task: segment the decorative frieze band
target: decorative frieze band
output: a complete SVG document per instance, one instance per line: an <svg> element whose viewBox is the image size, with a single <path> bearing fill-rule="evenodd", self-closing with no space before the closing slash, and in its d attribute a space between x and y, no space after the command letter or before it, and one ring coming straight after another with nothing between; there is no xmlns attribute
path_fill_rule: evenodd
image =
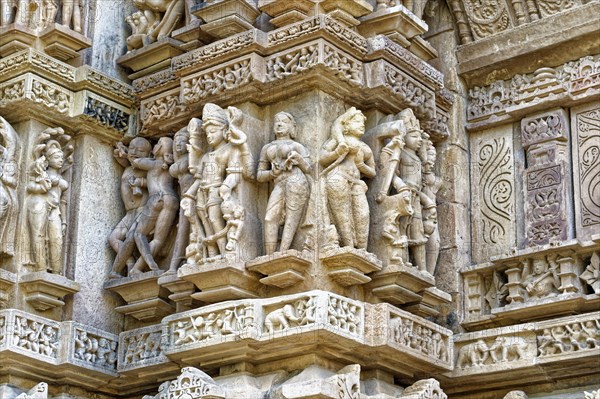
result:
<svg viewBox="0 0 600 399"><path fill-rule="evenodd" d="M515 76L510 80L499 80L486 87L475 86L470 89L467 110L467 119L470 123L469 129L479 129L488 125L510 121L514 114L518 114L542 107L547 103L573 102L587 99L592 100L598 97L600 90L600 55L587 56L554 68L545 67L529 74Z"/></svg>

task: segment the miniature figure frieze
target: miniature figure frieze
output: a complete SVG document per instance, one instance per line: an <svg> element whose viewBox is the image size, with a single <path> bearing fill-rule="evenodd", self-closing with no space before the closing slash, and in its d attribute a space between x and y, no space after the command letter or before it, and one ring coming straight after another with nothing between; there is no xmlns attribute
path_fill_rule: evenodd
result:
<svg viewBox="0 0 600 399"><path fill-rule="evenodd" d="M322 169L320 175L323 180L327 202L327 207L331 221L338 233L341 246L362 249L366 249L369 232L369 219L370 213L366 195L368 188L362 177L373 178L376 174L373 154L368 145L360 140L365 131L365 124L366 118L361 111L352 107L336 119L331 129L330 137L322 146L319 159Z"/></svg>
<svg viewBox="0 0 600 399"><path fill-rule="evenodd" d="M15 248L15 236L16 220L19 210L19 203L16 192L19 173L19 164L18 159L20 148L20 140L18 135L12 127L4 118L0 117L0 252L13 257Z"/></svg>
<svg viewBox="0 0 600 399"><path fill-rule="evenodd" d="M224 339L228 336L236 336L252 326L254 322L254 310L252 305L241 305L237 306L229 306L225 308L210 310L206 310L199 312L188 312L186 317L173 319L168 322L169 334L169 346L174 347L202 342L218 338Z"/></svg>
<svg viewBox="0 0 600 399"><path fill-rule="evenodd" d="M149 363L166 361L162 347L162 333L161 326L157 324L156 328L151 328L147 327L133 331L129 331L120 337L119 348L119 357L118 366L120 371L143 365Z"/></svg>
<svg viewBox="0 0 600 399"><path fill-rule="evenodd" d="M327 322L337 330L356 335L363 335L364 307L355 302L331 295L328 297L327 314Z"/></svg>
<svg viewBox="0 0 600 399"><path fill-rule="evenodd" d="M31 92L26 95L36 103L42 104L47 107L55 109L60 113L64 114L68 113L72 102L71 95L57 86L49 83L45 83L38 80L33 80L32 85Z"/></svg>
<svg viewBox="0 0 600 399"><path fill-rule="evenodd" d="M109 243L117 255L109 278L121 278L121 272L126 268L133 268L136 261L133 255L134 235L141 213L145 206L148 199L147 182L147 171L136 168L133 161L139 159L145 159L149 157L152 147L147 139L140 137L135 137L127 147L122 143L118 143L114 152L115 161L125 168L121 176L121 196L126 214L113 230L108 239Z"/></svg>
<svg viewBox="0 0 600 399"><path fill-rule="evenodd" d="M88 97L86 103L83 113L88 117L96 121L102 125L113 128L121 132L127 131L129 127L129 119L130 115L122 110L116 108L97 99L92 97Z"/></svg>
<svg viewBox="0 0 600 399"><path fill-rule="evenodd" d="M185 16L185 0L161 0L155 1L139 0L135 0L134 4L139 10L126 18L126 21L131 28L132 33L127 40L128 51L135 50L161 39L169 36L178 25L179 22L184 20Z"/></svg>
<svg viewBox="0 0 600 399"><path fill-rule="evenodd" d="M57 358L59 354L58 349L60 341L60 327L55 323L50 322L46 323L28 318L24 316L15 315L14 323L15 322L13 335L12 339L13 341L12 345L22 349L35 355L41 355L53 358Z"/></svg>
<svg viewBox="0 0 600 399"><path fill-rule="evenodd" d="M144 127L151 125L160 120L168 119L185 110L185 105L181 105L179 94L170 94L153 99L142 103L140 112L141 116L141 122Z"/></svg>
<svg viewBox="0 0 600 399"><path fill-rule="evenodd" d="M328 45L324 45L324 59L323 61L326 66L337 72L337 76L344 80L348 81L354 85L363 85L363 64L352 57L343 53Z"/></svg>
<svg viewBox="0 0 600 399"><path fill-rule="evenodd" d="M196 368L192 367L186 367L181 369L181 373L176 380L164 382L159 387L157 395L145 395L142 399L184 399L188 398L199 399L205 398L218 399L226 399L224 390L208 375Z"/></svg>
<svg viewBox="0 0 600 399"><path fill-rule="evenodd" d="M209 96L213 96L228 91L234 90L252 81L254 77L252 69L254 59L245 57L234 62L219 66L200 75L194 76L182 81L182 88L183 98L186 104L191 104L196 103Z"/></svg>
<svg viewBox="0 0 600 399"><path fill-rule="evenodd" d="M2 94L0 97L0 105L4 106L10 102L19 100L24 98L26 94L25 91L25 79L14 82L11 82L7 84L0 86L0 94Z"/></svg>
<svg viewBox="0 0 600 399"><path fill-rule="evenodd" d="M401 317L400 315L392 315L390 318L390 339L397 344L414 349L434 358L448 363L450 359L450 353L449 340L447 335L443 335L438 331L434 329L418 323L408 318Z"/></svg>
<svg viewBox="0 0 600 399"><path fill-rule="evenodd" d="M24 208L26 209L25 224L24 246L25 264L33 266L34 271L46 271L57 274L62 274L62 261L64 237L67 231L67 192L70 186L69 182L71 173L73 146L71 142L71 136L65 134L63 128L48 128L37 135L32 153L32 161L29 168L29 180L26 190L27 194Z"/></svg>
<svg viewBox="0 0 600 399"><path fill-rule="evenodd" d="M596 318L584 321L575 321L571 323L545 328L537 333L537 341L538 353L540 357L597 349L600 347L600 320Z"/></svg>
<svg viewBox="0 0 600 399"><path fill-rule="evenodd" d="M581 273L580 278L588 284L592 289L595 294L600 294L600 257L598 252L594 252L591 257L587 266L583 273Z"/></svg>
<svg viewBox="0 0 600 399"><path fill-rule="evenodd" d="M285 53L280 53L267 59L266 68L268 80L272 80L281 79L288 76L297 74L307 70L316 65L319 60L319 44L313 43Z"/></svg>
<svg viewBox="0 0 600 399"><path fill-rule="evenodd" d="M459 348L456 363L456 367L463 369L470 367L480 367L486 365L510 362L531 358L535 356L529 342L524 337L518 336L500 336L489 342L483 339L479 339L475 342L469 343Z"/></svg>
<svg viewBox="0 0 600 399"><path fill-rule="evenodd" d="M316 297L309 297L307 298L301 298L289 303L287 303L270 311L265 315L264 322L264 331L268 334L272 334L276 332L287 330L291 328L306 326L316 321Z"/></svg>
<svg viewBox="0 0 600 399"><path fill-rule="evenodd" d="M81 362L96 367L104 368L112 370L116 370L117 358L117 341L103 336L92 333L81 328L74 328L73 342L71 344L73 348L73 360Z"/></svg>
<svg viewBox="0 0 600 399"><path fill-rule="evenodd" d="M386 63L385 68L385 84L395 93L399 95L404 104L408 107L413 108L419 115L431 120L435 114L435 107L434 94L424 86L396 68Z"/></svg>
<svg viewBox="0 0 600 399"><path fill-rule="evenodd" d="M283 252L291 248L295 236L304 217L310 194L311 187L309 175L312 165L308 150L305 146L295 141L297 126L294 117L286 112L281 112L275 115L273 128L276 139L263 147L260 156L256 178L260 183L272 182L273 189L269 197L265 217L264 232L265 254L270 255L277 251ZM282 231L280 240L278 239L280 227Z"/></svg>
<svg viewBox="0 0 600 399"><path fill-rule="evenodd" d="M242 178L253 179L254 171L253 161L247 142L247 135L238 127L244 115L237 108L229 107L227 111L212 103L207 103L204 107L201 121L195 118L190 121L188 128L190 135L190 170L194 170L194 181L182 199L181 207L190 221L191 229L190 244L187 249L188 264L197 264L205 261L226 258L240 259L240 242L244 228L245 210L241 204L236 189ZM205 135L209 148L207 152L195 145Z"/></svg>
<svg viewBox="0 0 600 399"><path fill-rule="evenodd" d="M182 196L189 190L194 181L194 176L190 171L190 159L188 147L190 144L190 135L186 127L174 134L173 148L174 162L169 168L170 175L179 182L179 195ZM190 230L190 224L188 219L184 212L179 212L177 224L177 234L170 263L169 272L176 272L180 265L186 259L185 250L189 244Z"/></svg>

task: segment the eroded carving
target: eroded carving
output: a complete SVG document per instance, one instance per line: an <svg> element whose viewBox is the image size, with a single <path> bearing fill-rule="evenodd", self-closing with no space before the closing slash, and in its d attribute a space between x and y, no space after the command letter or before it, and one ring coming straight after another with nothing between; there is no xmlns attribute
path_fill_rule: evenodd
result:
<svg viewBox="0 0 600 399"><path fill-rule="evenodd" d="M15 318L15 329L13 335L13 345L24 349L35 354L43 355L54 358L58 357L58 350L60 331L58 327L53 325L48 324L17 315Z"/></svg>
<svg viewBox="0 0 600 399"><path fill-rule="evenodd" d="M270 80L280 79L286 76L292 75L299 73L308 69L315 65L318 61L319 55L319 48L315 43L292 51L288 53L274 56L267 60L267 78Z"/></svg>
<svg viewBox="0 0 600 399"><path fill-rule="evenodd" d="M203 372L193 367L184 367L179 377L175 380L162 383L158 390L158 394L153 396L149 395L145 395L142 399L181 399L190 398L199 399L204 398L225 399L225 394L222 388L209 376Z"/></svg>
<svg viewBox="0 0 600 399"><path fill-rule="evenodd" d="M449 362L449 344L448 337L435 330L414 322L413 320L393 314L390 319L390 337L392 341L400 345L411 348L445 362Z"/></svg>
<svg viewBox="0 0 600 399"><path fill-rule="evenodd" d="M123 343L125 346L124 356L119 362L119 368L134 366L137 364L159 358L163 356L163 352L161 342L161 330L153 332L145 332L135 335L130 335L126 337Z"/></svg>
<svg viewBox="0 0 600 399"><path fill-rule="evenodd" d="M590 262L587 266L585 270L579 277L586 282L593 290L596 294L600 293L600 257L598 252L594 252L592 256L589 261Z"/></svg>
<svg viewBox="0 0 600 399"><path fill-rule="evenodd" d="M122 132L127 131L129 126L129 115L123 111L101 101L92 97L88 97L86 103L83 113L90 118L105 126L110 127Z"/></svg>
<svg viewBox="0 0 600 399"><path fill-rule="evenodd" d="M170 323L172 345L177 346L200 342L218 337L236 334L241 332L253 323L254 319L253 310L251 306L236 306L208 312L203 312L197 315L193 315L186 319L174 321Z"/></svg>
<svg viewBox="0 0 600 399"><path fill-rule="evenodd" d="M19 211L19 204L16 191L19 173L19 169L18 156L20 148L20 142L19 137L16 132L12 127L4 118L0 117L0 225L0 253L12 256L14 255L16 219Z"/></svg>
<svg viewBox="0 0 600 399"><path fill-rule="evenodd" d="M571 352L587 350L598 348L600 344L600 321L596 319L583 322L577 322L560 325L543 329L537 338L539 356L547 356Z"/></svg>
<svg viewBox="0 0 600 399"><path fill-rule="evenodd" d="M307 325L315 322L316 302L314 297L305 298L299 299L291 303L288 303L279 308L273 310L265 315L264 326L266 333L271 334L277 331L283 331L288 329Z"/></svg>
<svg viewBox="0 0 600 399"><path fill-rule="evenodd" d="M216 69L212 71L185 81L183 83L183 98L186 104L190 104L198 102L202 99L210 95L215 95L223 92L233 90L249 82L253 79L250 59L244 59L230 65Z"/></svg>
<svg viewBox="0 0 600 399"><path fill-rule="evenodd" d="M342 331L345 331L351 334L360 334L362 328L363 308L347 300L338 297L330 296L329 298L327 310L327 319L329 324Z"/></svg>
<svg viewBox="0 0 600 399"><path fill-rule="evenodd" d="M112 369L116 368L117 356L117 342L101 336L94 334L82 329L76 328L73 345L74 345L74 358L94 366Z"/></svg>
<svg viewBox="0 0 600 399"><path fill-rule="evenodd" d="M71 142L71 136L65 134L63 128L48 128L39 134L36 138L32 154L33 161L30 166L30 175L25 203L26 215L26 234L24 254L26 258L25 263L34 266L34 271L46 271L58 274L62 273L62 261L63 243L67 225L67 191L69 187L69 176L72 163L73 146Z"/></svg>
<svg viewBox="0 0 600 399"><path fill-rule="evenodd" d="M60 113L68 113L72 101L70 94L56 86L36 80L34 80L32 84L32 88L30 93L27 93L28 97L32 99L35 103L39 103L51 108L55 109Z"/></svg>

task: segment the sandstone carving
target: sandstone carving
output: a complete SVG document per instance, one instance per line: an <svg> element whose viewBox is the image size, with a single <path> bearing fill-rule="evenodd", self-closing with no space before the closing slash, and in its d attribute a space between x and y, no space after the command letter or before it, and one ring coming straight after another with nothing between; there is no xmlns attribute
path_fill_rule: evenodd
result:
<svg viewBox="0 0 600 399"><path fill-rule="evenodd" d="M332 296L330 296L327 311L328 323L341 330L353 334L358 334L362 326L362 315L363 309L349 301Z"/></svg>
<svg viewBox="0 0 600 399"><path fill-rule="evenodd" d="M321 175L324 179L328 210L332 222L335 226L340 240L340 245L360 249L366 249L369 229L369 208L366 196L368 187L361 177L371 178L376 175L375 164L372 152L368 145L359 140L365 131L365 116L357 108L352 107L336 119L332 127L330 139L325 142L321 150L319 162L323 168Z"/></svg>
<svg viewBox="0 0 600 399"><path fill-rule="evenodd" d="M307 175L310 171L311 163L308 151L303 145L295 141L296 131L296 123L291 113L281 112L274 116L274 126L275 140L263 147L260 156L256 179L260 182L268 182L273 181L273 190L270 195L265 216L264 233L265 251L268 256L278 250L282 252L290 249L295 235L304 216L310 193L309 177ZM279 228L283 226L280 243L278 247Z"/></svg>
<svg viewBox="0 0 600 399"><path fill-rule="evenodd" d="M121 177L121 197L123 201L126 213L109 236L109 242L112 248L117 254L110 276L112 278L118 278L125 267L132 268L136 261L133 255L134 233L139 221L139 217L148 199L146 171L134 167L133 160L146 158L150 155L151 145L149 141L140 137L133 139L127 148L121 143L117 144L114 154L116 161L125 168Z"/></svg>
<svg viewBox="0 0 600 399"><path fill-rule="evenodd" d="M316 303L314 298L310 297L311 298L297 300L296 302L286 304L282 307L274 310L266 314L264 325L267 333L271 334L277 331L283 331L289 328L297 327L309 324L315 322Z"/></svg>
<svg viewBox="0 0 600 399"><path fill-rule="evenodd" d="M511 391L505 395L503 399L528 399L528 397L524 391L516 390L518 391Z"/></svg>
<svg viewBox="0 0 600 399"><path fill-rule="evenodd" d="M475 342L465 345L458 349L458 357L456 362L456 366L460 368L483 366L489 356L489 348L484 340L480 339Z"/></svg>
<svg viewBox="0 0 600 399"><path fill-rule="evenodd" d="M538 299L556 295L559 293L558 289L560 285L560 280L558 276L558 264L554 258L548 258L547 260L543 259L538 259L534 260L531 272L524 275L523 281L522 285L530 299Z"/></svg>
<svg viewBox="0 0 600 399"><path fill-rule="evenodd" d="M74 358L100 367L112 368L116 367L117 357L117 342L104 337L89 333L82 329L75 329L74 349Z"/></svg>
<svg viewBox="0 0 600 399"><path fill-rule="evenodd" d="M447 337L442 336L439 332L416 323L412 320L398 316L395 316L390 319L391 337L393 341L399 344L416 350L445 362L449 361L449 350Z"/></svg>
<svg viewBox="0 0 600 399"><path fill-rule="evenodd" d="M128 49L129 51L140 48L148 44L169 36L183 17L184 19L185 5L185 0L135 0L134 5L140 10L125 19L132 29L132 35L127 39Z"/></svg>
<svg viewBox="0 0 600 399"><path fill-rule="evenodd" d="M598 348L600 344L600 323L597 319L583 322L578 322L546 328L537 337L539 356L546 356L570 352L594 349Z"/></svg>
<svg viewBox="0 0 600 399"><path fill-rule="evenodd" d="M2 0L0 3L0 26L5 26L11 23L15 23L31 29L44 29L54 22L58 9L56 0L42 0L38 1L32 0Z"/></svg>
<svg viewBox="0 0 600 399"><path fill-rule="evenodd" d="M158 358L163 355L161 344L161 333L159 331L152 333L148 332L137 335L128 336L124 342L125 347L124 356L120 365L120 367L133 365L153 359Z"/></svg>
<svg viewBox="0 0 600 399"><path fill-rule="evenodd" d="M181 370L181 374L176 380L164 382L158 389L158 394L154 396L146 395L142 399L182 399L189 398L200 399L204 398L219 399L225 399L225 394L222 388L209 376L200 370L193 367L186 367Z"/></svg>
<svg viewBox="0 0 600 399"><path fill-rule="evenodd" d="M19 204L16 191L19 174L19 169L18 156L20 148L20 141L18 135L9 123L4 119L0 117L0 135L1 139L0 144L0 252L11 256L14 255L15 236L16 218L19 211Z"/></svg>
<svg viewBox="0 0 600 399"><path fill-rule="evenodd" d="M15 320L16 324L13 337L14 345L34 353L54 358L58 356L59 334L59 329L54 326L45 324L34 320L30 320L25 317L17 316Z"/></svg>
<svg viewBox="0 0 600 399"><path fill-rule="evenodd" d="M594 252L589 262L590 262L583 273L579 276L583 280L592 288L595 293L600 293L600 257L598 252Z"/></svg>
<svg viewBox="0 0 600 399"><path fill-rule="evenodd" d="M44 382L41 382L26 392L24 392L15 397L15 399L48 399L48 384Z"/></svg>
<svg viewBox="0 0 600 399"><path fill-rule="evenodd" d="M73 29L75 31L80 33L82 32L82 28L83 12L81 0L62 0L62 24ZM47 0L48 3L51 3L55 0Z"/></svg>
<svg viewBox="0 0 600 399"><path fill-rule="evenodd" d="M178 180L179 184L179 194L182 195L186 193L194 182L194 176L190 173L189 166L190 162L189 157L188 146L190 146L190 136L187 128L183 128L175 134L173 143L174 163L170 166L169 171L170 175ZM189 244L190 226L189 221L184 212L179 212L177 227L177 233L170 265L169 272L175 272L185 259L185 250Z"/></svg>
<svg viewBox="0 0 600 399"><path fill-rule="evenodd" d="M238 241L241 233L244 219L244 209L239 202L235 190L242 176L246 178L253 178L253 162L246 140L246 135L237 125L243 116L240 110L230 107L227 112L217 105L209 103L204 106L202 120L192 119L188 126L191 144L190 151L190 170L194 170L194 183L183 196L181 207L189 219L191 227L190 244L187 251L188 264L196 264L207 259L239 255ZM197 144L205 133L210 149L205 153Z"/></svg>
<svg viewBox="0 0 600 399"><path fill-rule="evenodd" d="M251 317L248 309L241 307L231 307L220 311L210 312L196 316L191 316L185 320L177 320L170 324L173 331L173 345L178 346L208 340L217 337L238 333L251 322Z"/></svg>
<svg viewBox="0 0 600 399"><path fill-rule="evenodd" d="M520 337L498 337L489 347L489 353L493 363L505 362L514 360L525 359L528 348L528 345L524 338Z"/></svg>
<svg viewBox="0 0 600 399"><path fill-rule="evenodd" d="M32 153L33 161L30 166L30 175L25 203L26 215L26 238L24 242L27 250L23 253L31 257L24 262L33 266L35 271L46 271L58 274L62 274L62 261L63 243L67 225L67 191L69 187L69 178L73 149L70 136L64 133L63 128L49 128L40 133L37 137Z"/></svg>

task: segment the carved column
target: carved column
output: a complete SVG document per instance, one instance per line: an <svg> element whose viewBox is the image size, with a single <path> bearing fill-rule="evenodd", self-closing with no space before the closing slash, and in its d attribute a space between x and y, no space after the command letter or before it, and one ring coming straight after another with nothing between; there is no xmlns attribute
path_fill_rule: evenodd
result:
<svg viewBox="0 0 600 399"><path fill-rule="evenodd" d="M600 110L597 102L571 109L573 131L571 137L573 156L573 170L575 205L575 226L577 239L586 240L598 235L600 228Z"/></svg>
<svg viewBox="0 0 600 399"><path fill-rule="evenodd" d="M521 121L521 134L523 146L526 151L527 159L526 176L524 188L526 199L525 211L526 215L526 243L530 246L547 244L556 241L562 241L572 237L568 222L568 204L570 192L569 148L566 143L569 129L567 114L564 109L558 109L526 118Z"/></svg>

